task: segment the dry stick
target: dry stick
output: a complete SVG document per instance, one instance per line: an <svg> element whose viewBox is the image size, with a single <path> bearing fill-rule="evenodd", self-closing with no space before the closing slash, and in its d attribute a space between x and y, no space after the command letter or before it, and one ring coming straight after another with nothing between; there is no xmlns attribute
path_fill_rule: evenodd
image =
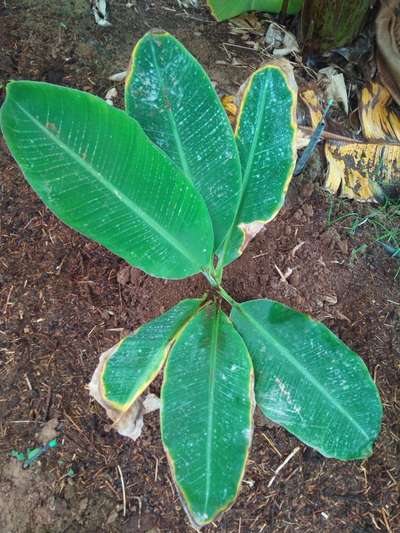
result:
<svg viewBox="0 0 400 533"><path fill-rule="evenodd" d="M48 393L47 395L44 413L43 417L43 421L46 422L48 418L50 406L52 395L52 390L50 385L47 385L48 389Z"/></svg>
<svg viewBox="0 0 400 533"><path fill-rule="evenodd" d="M157 482L158 480L158 468L159 462L158 458L156 458L156 462L155 471L154 481Z"/></svg>
<svg viewBox="0 0 400 533"><path fill-rule="evenodd" d="M275 445L271 438L268 438L268 436L266 434L262 433L263 436L267 441L271 447L280 458L282 458L282 454L281 453Z"/></svg>
<svg viewBox="0 0 400 533"><path fill-rule="evenodd" d="M138 502L138 506L139 508L137 526L138 530L140 530L141 517L142 511L142 501L140 497L136 496L134 496L134 500L135 498Z"/></svg>
<svg viewBox="0 0 400 533"><path fill-rule="evenodd" d="M269 487L272 485L276 478L278 473L279 473L294 456L300 449L299 445L298 447L295 448L283 462L279 465L277 469L275 470L274 475L271 479L268 484L268 488Z"/></svg>
<svg viewBox="0 0 400 533"><path fill-rule="evenodd" d="M10 304L10 300L11 294L14 288L14 286L12 285L7 296L6 302L3 309L3 314L6 314L7 310L7 308Z"/></svg>
<svg viewBox="0 0 400 533"><path fill-rule="evenodd" d="M256 259L264 256L269 254L271 252L265 252L261 253L252 257L252 259Z"/></svg>
<svg viewBox="0 0 400 533"><path fill-rule="evenodd" d="M388 532L389 533L393 533L393 531L390 526L386 512L386 510L382 506L381 512L385 526Z"/></svg>
<svg viewBox="0 0 400 533"><path fill-rule="evenodd" d="M31 392L33 389L27 374L24 374L24 377L28 387Z"/></svg>
<svg viewBox="0 0 400 533"><path fill-rule="evenodd" d="M7 420L7 424L11 424L28 423L33 423L31 424L37 423L37 420Z"/></svg>
<svg viewBox="0 0 400 533"><path fill-rule="evenodd" d="M118 472L120 477L122 489L123 503L123 515L125 518L126 514L126 500L125 485L123 476L122 471L119 465L117 465Z"/></svg>

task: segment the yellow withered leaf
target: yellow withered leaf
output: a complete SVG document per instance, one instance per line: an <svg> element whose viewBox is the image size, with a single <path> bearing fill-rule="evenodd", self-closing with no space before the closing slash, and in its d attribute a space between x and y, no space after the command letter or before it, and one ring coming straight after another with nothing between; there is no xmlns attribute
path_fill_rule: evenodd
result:
<svg viewBox="0 0 400 533"><path fill-rule="evenodd" d="M382 143L369 143L353 142L349 142L330 140L325 143L325 153L328 164L328 171L325 186L331 193L339 193L343 197L354 199L360 201L373 201L378 188L377 183L389 183L399 179L400 167L400 145Z"/></svg>
<svg viewBox="0 0 400 533"><path fill-rule="evenodd" d="M221 97L221 102L225 110L232 125L234 125L236 121L237 111L238 113L238 107L236 103L236 96L232 95L225 95Z"/></svg>
<svg viewBox="0 0 400 533"><path fill-rule="evenodd" d="M359 115L363 134L367 142L351 140L328 140L325 145L325 153L328 164L328 169L325 187L333 193L339 193L343 197L354 199L360 201L374 201L382 189L382 185L396 182L400 180L400 116L390 108L392 97L385 87L375 81L362 89L359 105Z"/></svg>
<svg viewBox="0 0 400 533"><path fill-rule="evenodd" d="M321 120L323 116L321 103L316 90L312 88L305 88L299 95L306 107L311 121L311 125L314 130L317 127Z"/></svg>
<svg viewBox="0 0 400 533"><path fill-rule="evenodd" d="M385 140L389 142L400 142L400 117L388 106L391 102L392 98L388 90L377 82L373 82L362 89L360 101L359 111L362 130L364 137L369 140Z"/></svg>

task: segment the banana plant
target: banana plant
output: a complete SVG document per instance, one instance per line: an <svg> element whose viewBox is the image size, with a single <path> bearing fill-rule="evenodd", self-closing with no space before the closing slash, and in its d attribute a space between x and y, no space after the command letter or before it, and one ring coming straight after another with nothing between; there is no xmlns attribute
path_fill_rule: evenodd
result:
<svg viewBox="0 0 400 533"><path fill-rule="evenodd" d="M301 10L304 0L277 0L207 0L207 2L212 14L216 19L218 21L223 21L237 16L248 11L264 11L272 13L280 13L284 8L288 14L292 15L296 14Z"/></svg>
<svg viewBox="0 0 400 533"><path fill-rule="evenodd" d="M40 82L24 81L10 82L0 117L1 129L9 148L31 186L50 209L68 225L147 273L167 279L180 279L200 273L207 278L211 291L202 298L185 300L137 330L108 351L99 368L99 398L109 413L124 421L139 407L144 390L163 371L160 414L162 439L175 484L192 525L198 529L212 521L233 504L238 494L252 439L255 402L265 415L326 457L347 460L368 458L380 429L382 409L378 391L362 359L320 322L269 298L238 303L222 288L223 267L239 257L254 234L277 214L282 205L295 163L296 109L297 91L290 65L285 62L266 64L253 73L240 94L240 108L234 132L206 72L182 45L169 34L156 30L145 35L134 47L125 88L125 112L111 107L99 98L76 90ZM230 306L230 317L221 306L223 300Z"/></svg>
<svg viewBox="0 0 400 533"><path fill-rule="evenodd" d="M374 6L376 0L354 0L350 2L347 0L335 0L328 2L321 0L304 0L304 6L302 10L300 21L300 37L303 44L308 53L313 52L325 52L331 49L343 47L352 42L360 33L366 21L368 15L368 11Z"/></svg>

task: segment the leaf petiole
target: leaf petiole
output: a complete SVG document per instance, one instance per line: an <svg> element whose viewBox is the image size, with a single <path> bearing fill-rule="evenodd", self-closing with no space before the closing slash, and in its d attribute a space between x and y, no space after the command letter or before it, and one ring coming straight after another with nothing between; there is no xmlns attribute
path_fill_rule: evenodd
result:
<svg viewBox="0 0 400 533"><path fill-rule="evenodd" d="M217 288L218 292L223 299L233 307L237 307L239 305L225 290L222 286L220 286Z"/></svg>
<svg viewBox="0 0 400 533"><path fill-rule="evenodd" d="M211 272L207 270L202 270L202 273L205 277L209 283L213 288L217 288L219 285L218 279L216 276L215 272Z"/></svg>
<svg viewBox="0 0 400 533"><path fill-rule="evenodd" d="M233 307L237 307L239 305L225 290L220 284L221 283L220 274L218 267L217 267L216 271L212 273L206 270L203 270L202 273L213 288L215 288L220 296L229 304Z"/></svg>

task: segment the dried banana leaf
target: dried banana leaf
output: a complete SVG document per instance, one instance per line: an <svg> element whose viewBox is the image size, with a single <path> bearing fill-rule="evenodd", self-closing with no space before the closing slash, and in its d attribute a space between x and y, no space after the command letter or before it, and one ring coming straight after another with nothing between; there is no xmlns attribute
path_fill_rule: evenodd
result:
<svg viewBox="0 0 400 533"><path fill-rule="evenodd" d="M305 104L311 123L312 128L315 129L321 121L323 115L321 102L316 90L313 88L306 88L299 94L301 101Z"/></svg>
<svg viewBox="0 0 400 533"><path fill-rule="evenodd" d="M364 143L352 142L349 138L349 142L330 140L325 143L325 153L328 164L328 171L325 185L326 189L333 193L340 193L340 196L361 201L373 201L381 188L381 184L390 183L398 180L400 175L400 145L380 143Z"/></svg>
<svg viewBox="0 0 400 533"><path fill-rule="evenodd" d="M348 142L341 140L328 140L325 145L325 153L328 163L328 172L325 185L328 190L334 193L340 192L341 196L362 201L371 201L380 196L383 188L400 181L400 118L390 107L391 97L387 90L378 83L374 82L362 89L360 99L359 112L362 131L367 142L356 141L349 139Z"/></svg>
<svg viewBox="0 0 400 533"><path fill-rule="evenodd" d="M367 140L375 140L400 143L400 117L394 110L389 107L392 99L388 90L377 82L373 82L362 89L359 105L359 112L363 135Z"/></svg>

